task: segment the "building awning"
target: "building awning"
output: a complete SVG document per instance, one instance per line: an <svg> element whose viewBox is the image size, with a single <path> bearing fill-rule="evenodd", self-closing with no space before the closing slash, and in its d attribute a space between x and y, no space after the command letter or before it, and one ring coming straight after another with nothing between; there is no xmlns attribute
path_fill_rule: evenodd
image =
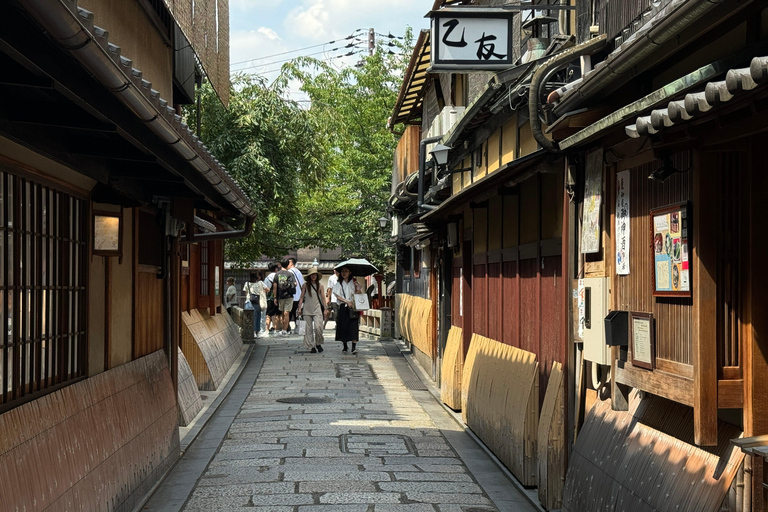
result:
<svg viewBox="0 0 768 512"><path fill-rule="evenodd" d="M753 57L749 67L730 69L726 72L725 80L707 82L705 88L686 94L684 98L668 102L666 107L652 110L649 115L640 116L636 118L634 123L626 126L625 131L629 137L638 138L644 136L654 135L670 127L684 123L709 112L726 103L759 87L763 89L768 82L768 57Z"/></svg>
<svg viewBox="0 0 768 512"><path fill-rule="evenodd" d="M138 181L158 179L152 172L152 168L175 173L186 186L225 210L247 217L254 215L249 199L223 167L176 113L175 109L151 87L151 82L144 78L142 72L132 66L132 60L121 54L121 47L109 42L109 31L95 25L93 13L76 5L76 2L50 2L43 0L32 0L20 4L61 50L77 61L85 71L128 110L133 118L149 130L142 137L128 136L118 141L107 125L101 131L100 137L121 148L133 144L132 152L146 152L149 145L161 148L153 153L166 155L162 170L154 159L150 160L140 154L142 161L135 169L127 169L123 172ZM90 84L82 83L81 90L68 90L72 96L80 96L84 103L76 106L90 108L89 112L97 112L101 119L112 122L125 131L124 126L114 119L124 114L106 115L96 107L88 105ZM48 69L42 69L52 80L65 82L69 79L66 73L56 68L55 64L48 64ZM14 38L11 46L24 52L40 51L41 45L31 44L36 50L15 46L17 42ZM4 39L17 37L13 30L2 30ZM101 158L109 158L109 145L100 150L106 154ZM30 33L39 33L39 30L27 30L27 40ZM171 161L184 163L180 165L170 164ZM114 166L110 173L117 173ZM35 72L41 71L39 65Z"/></svg>
<svg viewBox="0 0 768 512"><path fill-rule="evenodd" d="M399 123L410 124L420 124L422 114L424 93L429 80L428 68L430 64L431 55L430 30L422 30L415 44L413 52L403 80L393 113L388 122L389 130Z"/></svg>

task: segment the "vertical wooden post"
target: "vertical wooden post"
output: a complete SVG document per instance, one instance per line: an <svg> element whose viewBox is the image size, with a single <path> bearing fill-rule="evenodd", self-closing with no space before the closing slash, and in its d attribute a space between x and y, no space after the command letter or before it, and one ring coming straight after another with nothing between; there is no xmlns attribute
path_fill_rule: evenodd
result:
<svg viewBox="0 0 768 512"><path fill-rule="evenodd" d="M180 346L181 326L181 310L180 306L181 298L181 259L180 248L178 238L174 237L171 244L171 253L170 257L171 263L170 283L171 317L170 321L171 329L171 352L170 356L171 364L171 372L174 390L178 392L178 350Z"/></svg>
<svg viewBox="0 0 768 512"><path fill-rule="evenodd" d="M462 335L463 339L462 348L462 362L466 359L473 332L473 300L472 289L473 253L472 240L464 240L462 251L462 296L463 306L462 310L463 318L463 324Z"/></svg>
<svg viewBox="0 0 768 512"><path fill-rule="evenodd" d="M752 152L751 173L749 187L751 196L749 213L750 231L750 249L748 257L748 270L747 274L749 282L748 300L749 316L751 326L744 342L745 364L744 436L768 435L768 314L768 299L766 295L768 280L763 264L768 254L768 242L765 235L765 227L762 213L765 209L764 187L768 186L768 178L765 172L765 166L768 160L764 152L768 137L762 135L754 139ZM755 483L754 487L756 491L755 500L762 499L761 481ZM755 459L754 464L758 465L761 460Z"/></svg>
<svg viewBox="0 0 768 512"><path fill-rule="evenodd" d="M104 267L104 281L105 285L104 308L104 371L111 369L111 290L112 286L111 275L111 257L103 257Z"/></svg>
<svg viewBox="0 0 768 512"><path fill-rule="evenodd" d="M717 160L710 157L702 158L699 151L694 151L692 223L693 233L692 247L693 335L694 401L694 437L696 445L705 446L717 445L717 385L718 381L717 368L717 237L718 222L717 207Z"/></svg>

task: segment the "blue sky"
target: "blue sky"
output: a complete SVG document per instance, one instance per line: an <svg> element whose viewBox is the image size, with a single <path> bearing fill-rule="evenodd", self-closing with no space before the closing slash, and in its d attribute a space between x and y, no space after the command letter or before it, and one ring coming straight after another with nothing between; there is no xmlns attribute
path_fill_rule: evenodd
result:
<svg viewBox="0 0 768 512"><path fill-rule="evenodd" d="M333 51L340 44L322 44L334 40L343 45L353 41L342 39L355 33L356 29L366 29L357 33L362 40L367 40L367 28L374 28L377 33L402 36L407 26L412 26L415 35L421 29L428 28L428 20L424 16L432 6L432 0L230 0L230 45L232 69L262 73L271 80L277 76L283 60L300 55L315 54L314 57L322 59L348 52L352 49ZM360 58L356 55L331 61L338 64L351 64ZM298 52L275 55L310 46L314 46ZM362 43L358 46L362 49L366 45Z"/></svg>

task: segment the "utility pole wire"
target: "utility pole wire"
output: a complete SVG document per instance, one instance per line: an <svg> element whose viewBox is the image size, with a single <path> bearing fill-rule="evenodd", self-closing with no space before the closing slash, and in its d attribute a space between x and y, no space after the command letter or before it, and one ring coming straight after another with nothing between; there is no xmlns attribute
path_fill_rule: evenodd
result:
<svg viewBox="0 0 768 512"><path fill-rule="evenodd" d="M264 63L256 64L230 71L235 72L276 64L291 61L303 57L307 57L324 54L346 48L357 48L356 44L360 44L358 43L343 46L310 54L289 58L281 60Z"/></svg>
<svg viewBox="0 0 768 512"><path fill-rule="evenodd" d="M305 47L301 48L278 53L254 58L236 62L230 64L231 67L241 64L248 63L252 62L256 60L261 60L273 57L301 51L330 44L347 40L357 37L356 33L363 29L358 29L350 35L342 39L334 40Z"/></svg>

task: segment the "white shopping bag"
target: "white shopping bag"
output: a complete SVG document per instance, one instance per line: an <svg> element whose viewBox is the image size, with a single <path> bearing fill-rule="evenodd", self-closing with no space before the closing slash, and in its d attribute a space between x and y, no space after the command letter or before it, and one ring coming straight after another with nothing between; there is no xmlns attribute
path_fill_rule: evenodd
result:
<svg viewBox="0 0 768 512"><path fill-rule="evenodd" d="M304 318L300 318L296 320L296 329L298 334L300 335L304 335L306 330L306 324Z"/></svg>
<svg viewBox="0 0 768 512"><path fill-rule="evenodd" d="M369 298L367 294L354 294L354 309L357 311L365 311L370 309L370 305Z"/></svg>

